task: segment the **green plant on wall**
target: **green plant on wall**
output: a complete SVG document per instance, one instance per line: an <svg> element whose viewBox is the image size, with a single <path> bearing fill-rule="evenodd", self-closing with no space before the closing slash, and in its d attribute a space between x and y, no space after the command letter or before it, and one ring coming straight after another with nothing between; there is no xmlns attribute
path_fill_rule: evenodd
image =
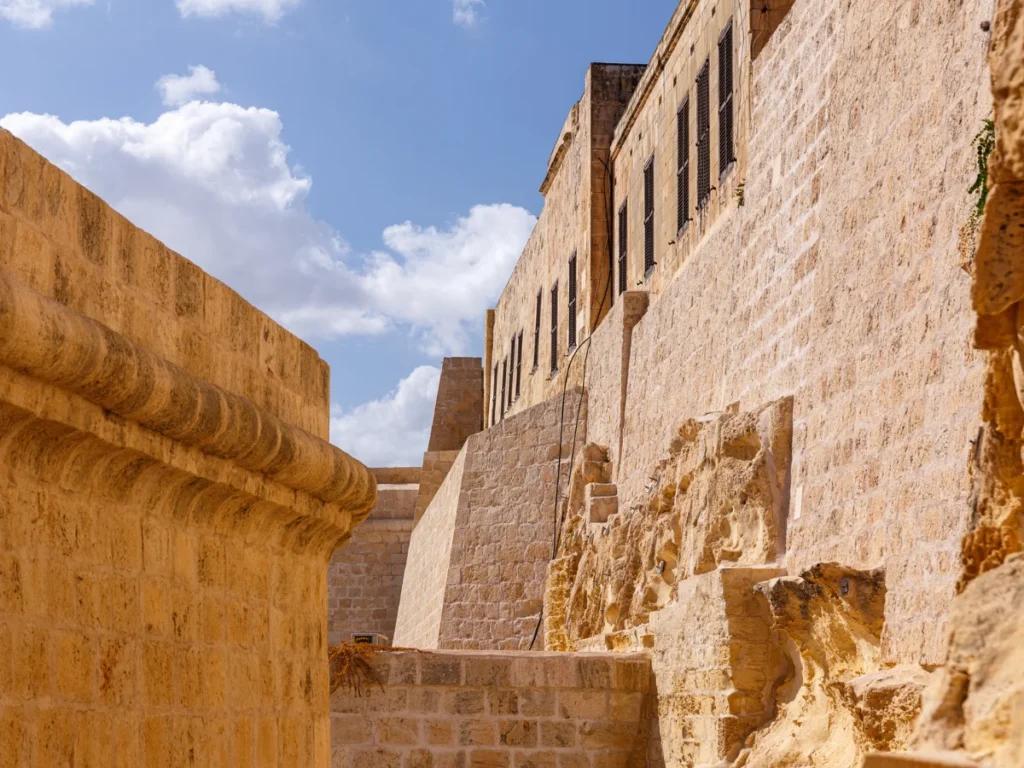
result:
<svg viewBox="0 0 1024 768"><path fill-rule="evenodd" d="M988 179L989 171L988 166L989 158L995 146L995 127L994 120L986 119L982 128L972 141L972 146L976 150L977 158L978 175L974 183L968 191L972 194L977 194L978 198L972 218L977 221L983 216L988 196Z"/></svg>

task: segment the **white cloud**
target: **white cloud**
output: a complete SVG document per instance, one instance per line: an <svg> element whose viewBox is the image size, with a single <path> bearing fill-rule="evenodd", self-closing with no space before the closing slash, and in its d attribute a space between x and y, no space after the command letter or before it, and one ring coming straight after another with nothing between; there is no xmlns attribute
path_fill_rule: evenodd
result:
<svg viewBox="0 0 1024 768"><path fill-rule="evenodd" d="M222 86L217 80L215 72L204 66L189 66L189 75L177 75L171 74L161 77L155 87L160 91L163 103L168 106L181 106L200 97L216 94L222 90Z"/></svg>
<svg viewBox="0 0 1024 768"><path fill-rule="evenodd" d="M471 28L476 26L480 18L480 13L486 4L484 0L453 0L453 20L456 24L465 28Z"/></svg>
<svg viewBox="0 0 1024 768"><path fill-rule="evenodd" d="M210 18L223 16L233 12L249 14L262 16L267 23L277 22L284 14L298 6L302 0L177 0L176 4L181 16L187 18L193 16Z"/></svg>
<svg viewBox="0 0 1024 768"><path fill-rule="evenodd" d="M95 0L0 0L0 18L7 20L17 26L34 29L44 28L50 25L55 11L70 7L92 5Z"/></svg>
<svg viewBox="0 0 1024 768"><path fill-rule="evenodd" d="M332 409L331 428L331 440L368 466L374 467L393 466L420 466L428 442L440 374L438 367L420 366L398 384L397 388L380 399L366 403L346 412L336 407Z"/></svg>
<svg viewBox="0 0 1024 768"><path fill-rule="evenodd" d="M311 216L304 205L313 180L288 162L289 147L282 140L283 125L277 112L231 104L194 101L167 111L150 124L128 118L65 122L54 116L25 113L6 116L0 123L91 188L123 214L227 284L296 333L311 341L398 331L411 335L431 355L466 354L471 332L480 328L486 308L494 304L536 221L528 211L507 204L477 206L445 227L424 227L408 222L387 228L382 237L385 248L368 255L353 254L338 232Z"/></svg>

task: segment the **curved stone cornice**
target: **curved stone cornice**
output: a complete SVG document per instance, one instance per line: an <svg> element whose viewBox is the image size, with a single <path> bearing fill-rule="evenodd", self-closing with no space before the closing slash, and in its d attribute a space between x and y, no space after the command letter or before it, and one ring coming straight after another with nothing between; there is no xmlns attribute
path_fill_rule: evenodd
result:
<svg viewBox="0 0 1024 768"><path fill-rule="evenodd" d="M0 364L78 395L113 414L213 456L226 459L244 469L264 475L281 484L350 511L354 522L363 521L376 502L376 481L369 469L341 450L285 422L247 399L200 379L97 322L39 294L0 271Z"/></svg>

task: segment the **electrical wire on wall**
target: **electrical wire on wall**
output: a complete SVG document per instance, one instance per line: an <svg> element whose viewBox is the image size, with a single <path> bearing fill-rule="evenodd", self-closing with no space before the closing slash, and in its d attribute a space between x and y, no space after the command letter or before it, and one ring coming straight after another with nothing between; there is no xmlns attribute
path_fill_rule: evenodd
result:
<svg viewBox="0 0 1024 768"><path fill-rule="evenodd" d="M571 485L574 464L580 414L586 389L586 374L593 333L592 328L586 339L581 342L572 353L566 367L562 389L559 431L559 449L556 470L553 521L553 544L551 561L557 557L559 538L564 521L564 515L559 515L559 508L561 489L561 474L563 435L565 416L565 404L569 379L573 363L581 350L586 346L581 373L581 392L577 404L572 441L570 447L570 461L568 471L568 481ZM608 232L607 245L610 254L613 253L614 221L614 201L613 196L614 182L608 162L603 158L599 157L608 178ZM614 282L614 270L610 258L607 283L595 318L599 319L606 303L611 296ZM533 650L543 623L544 615L542 606L528 650Z"/></svg>

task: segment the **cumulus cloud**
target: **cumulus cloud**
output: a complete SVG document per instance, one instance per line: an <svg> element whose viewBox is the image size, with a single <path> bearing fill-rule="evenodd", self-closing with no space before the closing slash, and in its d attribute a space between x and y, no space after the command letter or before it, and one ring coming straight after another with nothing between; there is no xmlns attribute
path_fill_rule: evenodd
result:
<svg viewBox="0 0 1024 768"><path fill-rule="evenodd" d="M189 75L177 75L171 74L161 77L155 87L160 91L163 103L168 106L178 107L201 97L216 94L222 90L222 86L217 80L215 72L204 66L189 66Z"/></svg>
<svg viewBox="0 0 1024 768"><path fill-rule="evenodd" d="M0 17L20 27L35 29L47 27L52 23L53 13L58 10L75 6L85 6L94 4L94 0L0 0Z"/></svg>
<svg viewBox="0 0 1024 768"><path fill-rule="evenodd" d="M412 371L394 390L381 398L345 411L337 407L332 410L331 427L331 440L368 466L374 467L397 466L420 466L428 442L440 374L440 369L430 366L421 366Z"/></svg>
<svg viewBox="0 0 1024 768"><path fill-rule="evenodd" d="M129 118L65 122L54 116L28 113L7 115L0 123L93 190L123 214L221 280L308 341L400 331L411 336L431 355L466 353L471 332L479 327L485 310L495 302L536 221L525 209L505 204L477 206L444 227L402 223L384 230L381 248L369 254L354 254L336 230L311 216L304 204L313 184L311 178L288 162L289 147L283 142L281 118L275 111L232 104L190 101L146 123Z"/></svg>
<svg viewBox="0 0 1024 768"><path fill-rule="evenodd" d="M284 14L298 6L301 0L177 0L176 5L182 17L187 18L192 16L210 18L223 16L232 13L241 13L262 16L265 21L269 23L277 22Z"/></svg>
<svg viewBox="0 0 1024 768"><path fill-rule="evenodd" d="M480 18L480 13L486 5L485 0L453 0L453 19L454 23L465 28L472 28L476 26Z"/></svg>

